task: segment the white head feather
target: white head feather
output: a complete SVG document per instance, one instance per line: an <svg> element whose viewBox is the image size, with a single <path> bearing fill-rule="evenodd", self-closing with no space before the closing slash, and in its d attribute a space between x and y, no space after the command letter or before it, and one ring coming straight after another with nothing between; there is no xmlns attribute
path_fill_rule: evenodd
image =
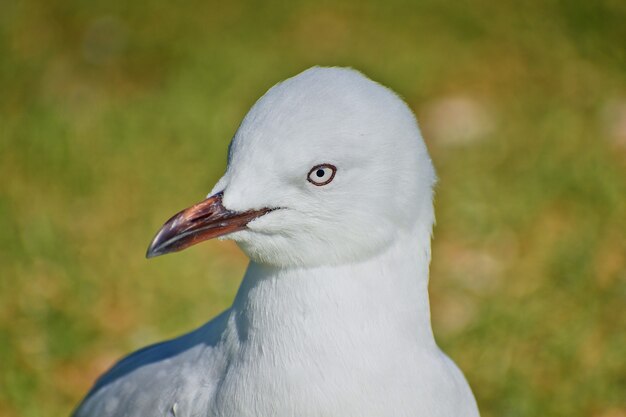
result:
<svg viewBox="0 0 626 417"><path fill-rule="evenodd" d="M310 266L347 263L360 260L388 247L396 236L404 230L412 230L419 222L430 232L434 218L432 203L435 172L414 116L403 100L390 90L352 69L315 67L276 85L257 101L246 116L231 143L227 171L211 192L224 191L223 204L228 210L243 211L265 207L280 208L249 223L248 229L229 235L253 261L279 266ZM310 169L318 164L333 164L337 169L333 182L323 186L316 186L306 180Z"/></svg>

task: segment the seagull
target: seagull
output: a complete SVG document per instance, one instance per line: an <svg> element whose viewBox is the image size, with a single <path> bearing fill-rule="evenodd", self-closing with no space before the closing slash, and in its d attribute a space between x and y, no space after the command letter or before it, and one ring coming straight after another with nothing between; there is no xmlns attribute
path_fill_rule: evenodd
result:
<svg viewBox="0 0 626 417"><path fill-rule="evenodd" d="M433 189L437 176L412 111L398 95L355 70L335 67L313 67L272 87L248 112L229 145L227 170L205 200L180 212L164 224L148 248L147 258L179 251L211 238L232 239L251 260L231 307L198 329L174 339L146 347L126 357L102 375L74 413L75 417L195 417L473 417L479 414L474 396L460 369L438 348L431 329L428 287L432 227L434 223Z"/></svg>

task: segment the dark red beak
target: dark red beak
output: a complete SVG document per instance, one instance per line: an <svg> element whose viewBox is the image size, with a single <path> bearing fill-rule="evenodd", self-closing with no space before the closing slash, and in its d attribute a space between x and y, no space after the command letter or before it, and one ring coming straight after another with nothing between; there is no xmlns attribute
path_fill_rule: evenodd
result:
<svg viewBox="0 0 626 417"><path fill-rule="evenodd" d="M251 221L271 211L267 208L242 212L236 212L228 210L222 205L222 191L199 203L179 212L166 222L153 239L146 253L147 259L173 252L180 251L203 241L245 229L246 225Z"/></svg>

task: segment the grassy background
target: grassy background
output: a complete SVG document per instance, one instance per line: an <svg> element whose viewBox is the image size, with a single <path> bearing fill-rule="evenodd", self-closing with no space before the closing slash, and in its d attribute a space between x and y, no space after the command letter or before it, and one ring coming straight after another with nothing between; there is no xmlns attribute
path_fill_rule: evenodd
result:
<svg viewBox="0 0 626 417"><path fill-rule="evenodd" d="M353 66L401 93L419 117L440 177L431 284L433 323L440 345L459 363L473 386L483 416L570 416L617 417L626 415L626 53L626 4L622 1L462 1L308 2L207 2L36 0L0 0L0 416L66 416L100 373L125 352L193 328L230 305L247 261L232 244L209 242L174 256L145 261L144 252L155 231L172 213L202 198L224 170L227 144L250 105L272 84L315 64Z"/></svg>

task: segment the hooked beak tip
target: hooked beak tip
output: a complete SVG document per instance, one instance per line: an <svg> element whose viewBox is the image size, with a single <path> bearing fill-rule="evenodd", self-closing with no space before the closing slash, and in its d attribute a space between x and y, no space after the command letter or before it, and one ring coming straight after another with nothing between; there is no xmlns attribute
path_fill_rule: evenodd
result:
<svg viewBox="0 0 626 417"><path fill-rule="evenodd" d="M161 253L155 248L151 246L150 246L147 251L145 256L147 260L161 255L164 253Z"/></svg>

